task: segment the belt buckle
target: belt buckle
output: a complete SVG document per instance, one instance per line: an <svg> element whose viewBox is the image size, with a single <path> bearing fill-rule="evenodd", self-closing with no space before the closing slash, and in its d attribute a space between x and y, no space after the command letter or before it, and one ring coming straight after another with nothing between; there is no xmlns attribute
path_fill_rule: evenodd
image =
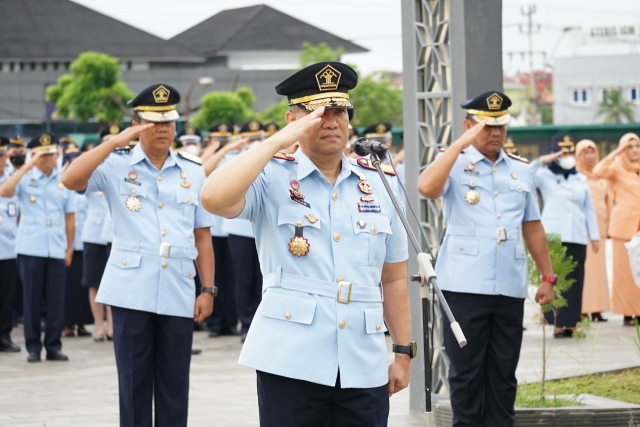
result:
<svg viewBox="0 0 640 427"><path fill-rule="evenodd" d="M501 244L502 242L507 241L507 231L505 227L499 227L496 229L497 235L497 244Z"/></svg>
<svg viewBox="0 0 640 427"><path fill-rule="evenodd" d="M160 246L159 256L165 258L170 258L171 249L171 245L170 243L162 242Z"/></svg>
<svg viewBox="0 0 640 427"><path fill-rule="evenodd" d="M345 304L349 304L351 296L352 288L352 282L340 281L338 285L337 292L336 300L338 303ZM344 300L341 296L342 287L344 286L348 286L348 292L346 300L345 298Z"/></svg>

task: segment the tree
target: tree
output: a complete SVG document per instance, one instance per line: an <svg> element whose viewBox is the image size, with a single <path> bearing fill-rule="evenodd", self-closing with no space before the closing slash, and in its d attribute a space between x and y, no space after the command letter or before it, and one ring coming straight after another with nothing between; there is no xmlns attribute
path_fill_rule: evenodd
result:
<svg viewBox="0 0 640 427"><path fill-rule="evenodd" d="M77 59L71 63L70 73L60 76L56 84L48 87L46 93L46 100L56 105L56 114L63 118L73 118L78 121L86 121L92 118L96 118L102 122L120 122L128 112L126 105L126 101L133 98L133 94L120 79L120 64L118 59L103 53L93 52L83 52Z"/></svg>
<svg viewBox="0 0 640 427"><path fill-rule="evenodd" d="M256 119L263 123L267 123L273 121L277 123L281 128L286 125L285 116L286 112L290 109L287 99L283 99L268 107L262 111L256 114Z"/></svg>
<svg viewBox="0 0 640 427"><path fill-rule="evenodd" d="M634 123L634 118L635 106L633 102L625 100L620 89L615 89L607 92L603 100L598 105L598 109L595 117L604 116L604 123L609 124L614 123L618 124L622 123L622 118L626 118L627 122Z"/></svg>
<svg viewBox="0 0 640 427"><path fill-rule="evenodd" d="M334 49L324 42L319 43L318 45L314 45L306 41L302 43L302 48L300 54L300 69L315 63L329 61L340 61L341 56L345 53L344 48L338 47Z"/></svg>
<svg viewBox="0 0 640 427"><path fill-rule="evenodd" d="M356 88L349 92L350 99L354 107L354 117L351 122L353 126L366 126L378 122L387 121L399 126L402 122L402 91L394 85L390 79L381 73L375 73L360 79Z"/></svg>
<svg viewBox="0 0 640 427"><path fill-rule="evenodd" d="M190 122L193 126L204 129L221 122L229 122L235 124L248 120L253 114L250 109L251 105L255 102L255 97L250 89L246 87L241 87L235 92L210 92L204 95L201 99L201 107L197 114Z"/></svg>

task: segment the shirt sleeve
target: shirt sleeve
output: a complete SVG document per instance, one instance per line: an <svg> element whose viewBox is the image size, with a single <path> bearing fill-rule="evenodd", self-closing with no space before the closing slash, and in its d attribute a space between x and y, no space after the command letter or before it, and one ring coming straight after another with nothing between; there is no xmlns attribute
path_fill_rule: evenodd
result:
<svg viewBox="0 0 640 427"><path fill-rule="evenodd" d="M107 179L107 175L109 172L114 173L113 166L113 156L117 156L120 154L114 154L112 153L96 168L89 179L87 187L86 192L100 191L104 191L106 187Z"/></svg>
<svg viewBox="0 0 640 427"><path fill-rule="evenodd" d="M524 210L523 222L532 221L536 221L541 219L540 212L538 204L535 181L535 178L532 173L534 169L531 167L529 167L529 184L530 190L527 194L526 199L525 212Z"/></svg>
<svg viewBox="0 0 640 427"><path fill-rule="evenodd" d="M75 191L68 190L66 191L69 191L69 196L66 201L64 208L65 215L66 214L71 213L75 213L77 210L77 202L76 200L77 196Z"/></svg>
<svg viewBox="0 0 640 427"><path fill-rule="evenodd" d="M386 247L385 262L394 263L406 261L408 257L408 245L406 232L399 216L394 208L391 217L390 226L391 224L392 234L388 235L386 241ZM404 215L405 211L404 198L399 194L399 190L395 192ZM397 177L394 177L391 181L392 187L398 188Z"/></svg>
<svg viewBox="0 0 640 427"><path fill-rule="evenodd" d="M597 221L597 219L590 191L586 179L583 182L586 188L586 195L585 199L584 208L586 216L586 224L590 242L591 241L600 241L600 236Z"/></svg>
<svg viewBox="0 0 640 427"><path fill-rule="evenodd" d="M264 202L268 194L270 184L271 172L274 162L270 161L249 188L245 196L245 204L242 211L237 218L246 219L250 220L253 224L259 218L264 208Z"/></svg>
<svg viewBox="0 0 640 427"><path fill-rule="evenodd" d="M195 211L194 228L208 228L216 226L216 220L214 215L208 212L199 204L197 205ZM199 194L206 178L204 173L204 169L201 168L200 188L198 192Z"/></svg>
<svg viewBox="0 0 640 427"><path fill-rule="evenodd" d="M448 174L443 190L443 192L441 197L445 195L447 193L451 186L451 173ZM440 152L436 155L436 159L442 155L444 153ZM455 168L455 161L454 163L454 167L453 165L452 170Z"/></svg>

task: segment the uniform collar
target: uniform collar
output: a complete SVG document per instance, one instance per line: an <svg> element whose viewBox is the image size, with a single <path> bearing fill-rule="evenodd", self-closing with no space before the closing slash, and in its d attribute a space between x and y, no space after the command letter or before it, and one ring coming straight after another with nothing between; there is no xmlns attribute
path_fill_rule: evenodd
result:
<svg viewBox="0 0 640 427"><path fill-rule="evenodd" d="M133 149L130 160L132 166L146 159L151 166L151 164L146 154L142 148L139 142ZM176 154L173 149L169 149L169 155L165 161L163 165L162 170L177 164L176 158Z"/></svg>
<svg viewBox="0 0 640 427"><path fill-rule="evenodd" d="M485 159L490 163L492 162L488 159L472 145L466 150L467 155L470 157L471 161L475 164ZM506 157L504 150L501 149L497 161L492 165L496 165L503 161L509 163L508 155Z"/></svg>
<svg viewBox="0 0 640 427"><path fill-rule="evenodd" d="M298 160L297 175L297 179L300 180L311 174L314 170L318 170L318 173L321 173L311 159L302 152L302 150L297 150L296 157ZM342 155L341 162L341 170L336 181L336 185L352 173L358 174L356 166L352 165L344 155Z"/></svg>
<svg viewBox="0 0 640 427"><path fill-rule="evenodd" d="M50 176L48 177L39 169L37 167L33 167L32 172L32 177L35 181L36 180L40 179L41 177L45 179L45 180L49 180L53 179L57 174L58 176L58 172L57 168L54 168Z"/></svg>

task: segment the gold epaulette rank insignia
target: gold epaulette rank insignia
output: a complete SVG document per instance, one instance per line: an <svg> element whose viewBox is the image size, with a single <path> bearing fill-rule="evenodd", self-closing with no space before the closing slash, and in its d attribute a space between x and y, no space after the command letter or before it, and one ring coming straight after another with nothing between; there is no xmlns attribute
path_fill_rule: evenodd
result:
<svg viewBox="0 0 640 427"><path fill-rule="evenodd" d="M202 165L202 160L198 157L196 156L185 152L179 151L177 154L184 159L200 165Z"/></svg>
<svg viewBox="0 0 640 427"><path fill-rule="evenodd" d="M294 156L287 154L279 152L272 157L275 159L290 161L292 161L296 160Z"/></svg>
<svg viewBox="0 0 640 427"><path fill-rule="evenodd" d="M528 164L531 162L527 159L514 154L508 153L506 153L508 157L512 158L519 161L523 162L527 164Z"/></svg>
<svg viewBox="0 0 640 427"><path fill-rule="evenodd" d="M362 157L357 159L357 164L362 167L368 169L372 170L376 170L375 166L371 163L370 159ZM391 166L383 164L382 163L381 168L385 174L395 176L396 174Z"/></svg>
<svg viewBox="0 0 640 427"><path fill-rule="evenodd" d="M445 152L447 150L443 148L438 148L437 151L441 153ZM464 154L466 153L466 150L463 150L459 153Z"/></svg>

